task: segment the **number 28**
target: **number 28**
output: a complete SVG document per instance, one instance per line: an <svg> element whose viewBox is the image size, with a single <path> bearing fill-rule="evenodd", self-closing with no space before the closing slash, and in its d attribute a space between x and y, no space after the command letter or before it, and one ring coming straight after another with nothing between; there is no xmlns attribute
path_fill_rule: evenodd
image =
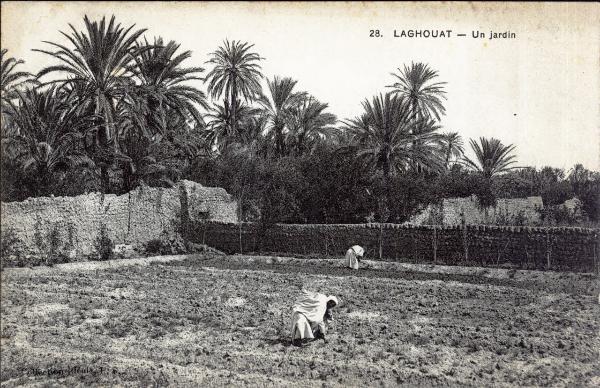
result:
<svg viewBox="0 0 600 388"><path fill-rule="evenodd" d="M370 32L369 36L372 37L381 37L380 30L370 30Z"/></svg>

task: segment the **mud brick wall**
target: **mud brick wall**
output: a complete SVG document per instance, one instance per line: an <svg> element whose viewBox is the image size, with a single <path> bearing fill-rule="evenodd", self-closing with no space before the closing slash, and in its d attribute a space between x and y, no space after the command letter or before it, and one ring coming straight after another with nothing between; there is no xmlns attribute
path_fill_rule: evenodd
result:
<svg viewBox="0 0 600 388"><path fill-rule="evenodd" d="M178 186L171 188L160 188L140 187L124 195L104 195L95 193L71 197L48 197L32 198L21 202L1 203L1 228L3 232L11 228L21 241L24 253L37 255L42 254L48 249L49 237L53 232L58 234L59 250L70 256L91 254L94 250L94 244L104 224L109 236L115 244L138 244L157 238L164 232L171 233L184 221L210 220L224 222L237 222L237 204L224 189L204 187L192 181L181 181Z"/></svg>
<svg viewBox="0 0 600 388"><path fill-rule="evenodd" d="M411 224L422 225L440 223L444 225L460 225L464 217L465 224L481 224L494 223L501 218L513 218L522 216L528 225L533 225L540 222L540 215L536 209L544 208L542 198L538 196L525 198L498 199L496 206L485 209L480 208L477 196L462 198L449 198L443 199L442 203L438 205L430 205L422 212L411 219Z"/></svg>
<svg viewBox="0 0 600 388"><path fill-rule="evenodd" d="M271 252L298 254L319 254L342 256L349 247L356 244L363 246L369 259L379 259L381 249L381 258L385 260L409 262L490 266L507 266L523 269L545 269L588 272L598 272L599 238L599 229L569 228L505 227L483 225L467 226L412 226L392 224L332 225L275 225L265 230L254 224L245 223L240 226L209 222L191 222L188 238L195 242L204 243L228 253Z"/></svg>

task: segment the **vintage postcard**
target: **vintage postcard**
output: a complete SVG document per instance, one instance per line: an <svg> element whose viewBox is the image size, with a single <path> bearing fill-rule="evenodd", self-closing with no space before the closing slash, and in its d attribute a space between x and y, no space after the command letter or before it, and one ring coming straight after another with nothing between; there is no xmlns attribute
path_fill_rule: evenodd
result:
<svg viewBox="0 0 600 388"><path fill-rule="evenodd" d="M1 386L288 386L292 387L445 386L599 386L600 274L600 11L599 3L517 2L116 2L1 1L0 378Z"/></svg>

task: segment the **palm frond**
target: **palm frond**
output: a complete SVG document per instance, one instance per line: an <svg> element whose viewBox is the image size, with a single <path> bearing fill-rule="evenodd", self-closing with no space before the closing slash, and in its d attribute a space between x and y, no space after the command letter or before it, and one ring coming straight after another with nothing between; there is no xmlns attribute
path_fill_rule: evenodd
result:
<svg viewBox="0 0 600 388"><path fill-rule="evenodd" d="M441 136L436 132L439 128L433 120L423 117L415 117L409 99L397 94L389 93L385 95L376 96L370 101L366 99L363 103L364 113L359 117L344 122L344 130L349 138L349 143L344 148L355 153L368 168L379 169L387 176L420 166L424 169L439 171L443 165L439 147Z"/></svg>
<svg viewBox="0 0 600 388"><path fill-rule="evenodd" d="M421 63L411 63L411 66L404 65L403 69L399 68L397 74L391 73L397 80L394 84L387 86L393 89L393 93L397 94L406 98L410 101L413 110L421 116L440 120L440 116L445 114L445 110L442 100L446 99L444 87L445 82L433 82L438 76L438 72L430 68L427 64Z"/></svg>
<svg viewBox="0 0 600 388"><path fill-rule="evenodd" d="M492 138L489 139L481 137L478 142L472 139L470 141L471 147L475 155L475 160L464 156L462 163L469 168L482 174L488 179L494 176L508 171L516 167L511 166L516 163L515 156L511 154L515 150L515 145L503 145L498 139Z"/></svg>

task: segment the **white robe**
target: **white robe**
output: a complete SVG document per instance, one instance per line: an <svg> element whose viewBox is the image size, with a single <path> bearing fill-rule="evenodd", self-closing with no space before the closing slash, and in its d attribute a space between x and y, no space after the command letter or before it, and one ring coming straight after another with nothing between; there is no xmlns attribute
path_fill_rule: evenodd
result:
<svg viewBox="0 0 600 388"><path fill-rule="evenodd" d="M359 269L359 266L358 257L363 257L364 253L364 249L361 247L357 245L356 245L352 247L347 251L345 256L346 264L349 268L355 269Z"/></svg>
<svg viewBox="0 0 600 388"><path fill-rule="evenodd" d="M314 333L318 328L324 335L325 329L324 316L327 309L327 303L331 300L338 304L337 298L333 296L328 296L319 293L302 290L302 294L295 304L293 308L291 331L292 339L314 339Z"/></svg>

